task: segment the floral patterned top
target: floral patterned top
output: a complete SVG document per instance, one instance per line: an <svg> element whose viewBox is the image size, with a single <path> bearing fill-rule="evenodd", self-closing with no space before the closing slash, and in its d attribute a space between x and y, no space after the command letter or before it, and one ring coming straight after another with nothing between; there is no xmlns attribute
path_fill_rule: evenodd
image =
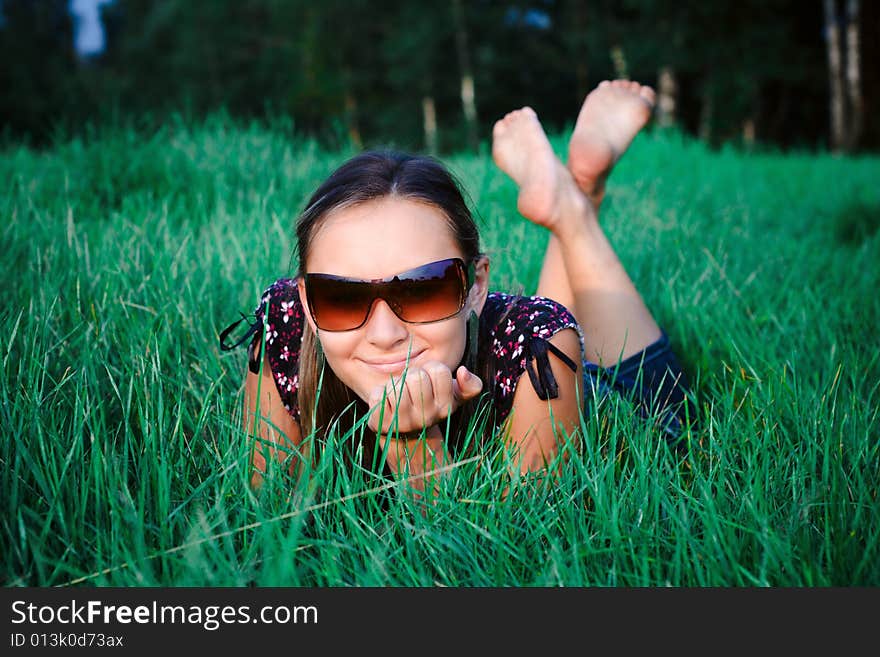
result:
<svg viewBox="0 0 880 657"><path fill-rule="evenodd" d="M532 358L546 353L546 348L535 348L563 329L570 328L578 332L583 356L583 344L581 330L572 314L561 304L546 297L513 295L497 292L490 292L479 321L479 342L490 345L492 379L491 392L497 422L502 422L510 412L516 387ZM300 344L303 336L304 310L298 296L296 279L280 278L265 290L254 313L257 319L251 329L263 328L266 336L266 354L278 392L286 408L295 420L299 420L297 397ZM259 368L259 351L255 358L254 349L264 331L256 330L249 349L251 371ZM541 388L533 369L529 374L534 386Z"/></svg>

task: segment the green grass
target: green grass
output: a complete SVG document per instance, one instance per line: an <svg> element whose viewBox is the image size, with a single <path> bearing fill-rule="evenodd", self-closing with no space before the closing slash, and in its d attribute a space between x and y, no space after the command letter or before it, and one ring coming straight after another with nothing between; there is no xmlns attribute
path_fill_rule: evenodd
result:
<svg viewBox="0 0 880 657"><path fill-rule="evenodd" d="M402 486L339 467L339 452L331 444L309 487L295 487L275 469L258 495L247 487L249 442L239 420L246 353L219 351L216 336L225 325L252 309L265 285L292 269L294 219L307 194L350 153L332 153L260 126L211 119L196 128L173 126L155 135L112 129L41 152L8 147L0 155L2 256L0 458L0 554L3 585L619 585L823 586L880 584L880 423L878 419L880 294L880 158L714 151L676 134L641 134L612 177L603 222L622 259L675 346L693 383L701 421L691 433L686 459L674 452L622 402L606 401L584 413L585 446L551 488L524 479L504 501L505 468L499 451L462 463L449 473L433 507L421 510ZM514 187L485 154L448 157L477 207L496 289L532 292L536 284L546 235L516 215ZM564 153L563 134L553 144Z"/></svg>

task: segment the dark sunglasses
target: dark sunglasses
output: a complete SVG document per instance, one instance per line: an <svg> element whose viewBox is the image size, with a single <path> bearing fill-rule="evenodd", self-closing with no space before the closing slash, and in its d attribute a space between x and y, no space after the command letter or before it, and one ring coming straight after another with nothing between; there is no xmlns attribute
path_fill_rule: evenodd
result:
<svg viewBox="0 0 880 657"><path fill-rule="evenodd" d="M473 263L467 265L459 258L451 258L427 264L383 279L366 280L349 278L321 273L306 273L304 277L306 296L313 320L319 329L327 331L345 331L357 329L365 324L376 299L383 299L400 320L416 324L436 322L453 317L462 309L475 276Z"/></svg>

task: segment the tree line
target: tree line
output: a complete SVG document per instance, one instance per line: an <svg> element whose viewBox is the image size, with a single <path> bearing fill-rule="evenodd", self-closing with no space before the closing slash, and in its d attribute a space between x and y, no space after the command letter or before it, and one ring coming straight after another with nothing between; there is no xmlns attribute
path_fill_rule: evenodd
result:
<svg viewBox="0 0 880 657"><path fill-rule="evenodd" d="M174 114L191 121L220 110L234 117L267 119L334 144L346 142L359 146L386 144L434 152L473 147L488 136L493 121L515 107L531 105L550 129L563 129L573 121L585 94L602 79L625 77L653 85L660 95L656 119L711 142L856 151L880 146L879 129L866 120L879 95L880 5L856 0L433 0L323 0L115 0L101 8L108 46L100 56L85 59L74 52L68 0L2 0L0 7L0 55L7 64L0 71L0 116L7 139L25 138L38 143L108 122L133 121L138 125L155 125Z"/></svg>

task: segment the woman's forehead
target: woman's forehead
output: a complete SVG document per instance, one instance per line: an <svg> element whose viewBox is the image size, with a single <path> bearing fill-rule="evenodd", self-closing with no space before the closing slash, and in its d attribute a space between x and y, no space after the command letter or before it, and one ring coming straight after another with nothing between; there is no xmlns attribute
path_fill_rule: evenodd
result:
<svg viewBox="0 0 880 657"><path fill-rule="evenodd" d="M321 221L311 239L305 270L311 272L321 272L359 278L380 278L411 269L426 263L453 257L463 257L447 217L442 210L430 204L392 196L351 206L334 211Z"/></svg>

